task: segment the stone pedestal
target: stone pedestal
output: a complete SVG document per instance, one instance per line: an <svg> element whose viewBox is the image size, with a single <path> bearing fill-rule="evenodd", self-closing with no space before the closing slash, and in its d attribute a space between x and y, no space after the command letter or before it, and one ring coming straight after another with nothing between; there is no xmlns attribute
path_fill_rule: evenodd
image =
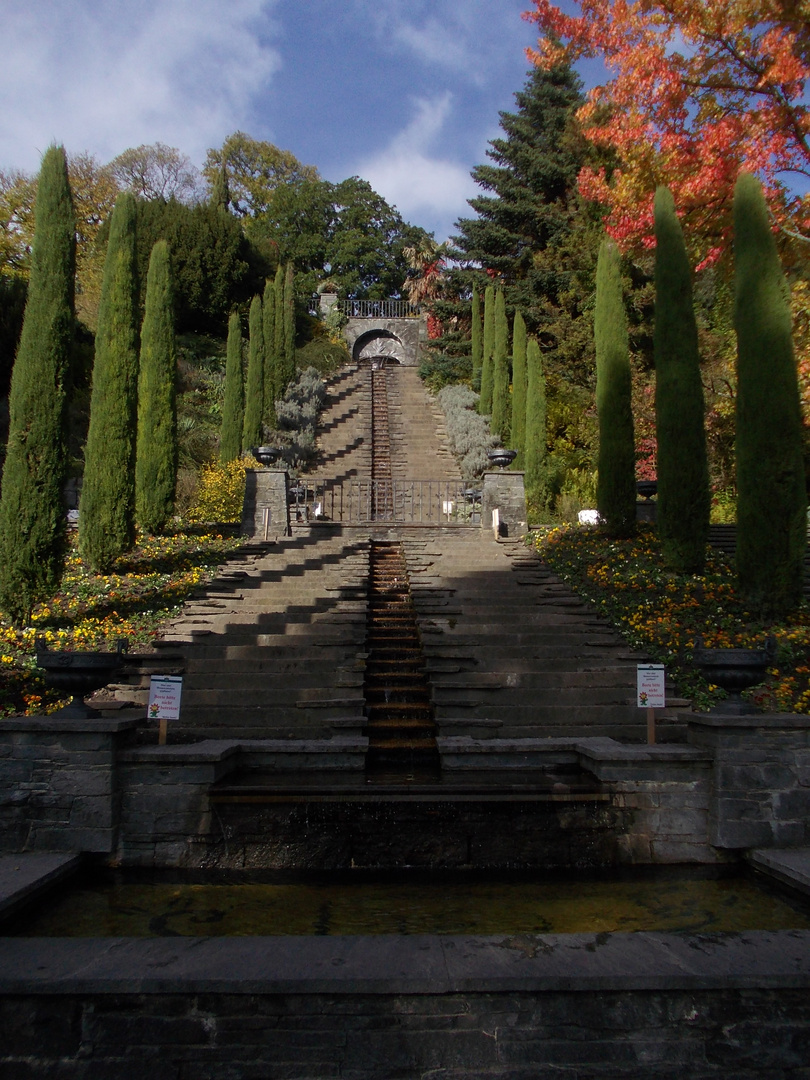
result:
<svg viewBox="0 0 810 1080"><path fill-rule="evenodd" d="M524 473L519 471L498 470L484 473L483 479L481 523L482 529L489 530L493 529L493 510L498 510L499 536L518 537L528 530L524 478Z"/></svg>
<svg viewBox="0 0 810 1080"><path fill-rule="evenodd" d="M246 482L241 525L241 533L249 538L260 541L290 534L288 494L289 490L289 475L285 469L247 469L245 478Z"/></svg>
<svg viewBox="0 0 810 1080"><path fill-rule="evenodd" d="M719 712L702 715L688 714L688 741L692 746L711 751L714 758L714 770L709 811L709 842L719 848L739 849L807 846L810 838L810 716L791 714L725 714Z"/></svg>
<svg viewBox="0 0 810 1080"><path fill-rule="evenodd" d="M120 791L116 782L116 758L139 722L135 718L102 718L74 719L50 716L16 717L0 721L0 851L60 851L110 854L115 850L120 806Z"/></svg>

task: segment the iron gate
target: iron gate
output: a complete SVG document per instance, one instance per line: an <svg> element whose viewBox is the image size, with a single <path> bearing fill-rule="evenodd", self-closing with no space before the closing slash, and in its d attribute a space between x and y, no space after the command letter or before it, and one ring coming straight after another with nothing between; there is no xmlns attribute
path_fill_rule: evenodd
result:
<svg viewBox="0 0 810 1080"><path fill-rule="evenodd" d="M472 488L460 481L433 480L353 479L342 481L314 481L304 478L290 486L290 518L293 523L322 520L351 524L382 522L451 526L479 526L481 519L481 490Z"/></svg>

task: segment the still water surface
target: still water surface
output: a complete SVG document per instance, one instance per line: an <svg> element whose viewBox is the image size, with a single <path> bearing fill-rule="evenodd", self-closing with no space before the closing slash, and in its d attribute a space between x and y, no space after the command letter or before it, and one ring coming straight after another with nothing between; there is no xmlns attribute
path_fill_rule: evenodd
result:
<svg viewBox="0 0 810 1080"><path fill-rule="evenodd" d="M342 876L335 879L212 881L144 880L121 874L106 874L71 890L18 923L10 931L25 936L175 936L279 935L560 933L630 931L725 931L810 929L810 907L774 892L748 877L709 876L695 871L589 878L566 876L501 881L438 875L427 878L360 879Z"/></svg>

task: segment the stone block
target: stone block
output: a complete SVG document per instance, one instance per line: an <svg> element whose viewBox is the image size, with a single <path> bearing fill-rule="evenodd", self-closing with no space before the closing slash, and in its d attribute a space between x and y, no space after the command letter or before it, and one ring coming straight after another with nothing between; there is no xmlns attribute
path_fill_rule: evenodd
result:
<svg viewBox="0 0 810 1080"><path fill-rule="evenodd" d="M779 820L804 819L810 819L810 788L795 788L792 790L775 793L773 797L773 804L774 816Z"/></svg>
<svg viewBox="0 0 810 1080"><path fill-rule="evenodd" d="M770 822L762 821L754 821L746 822L727 820L719 815L714 820L710 820L709 837L710 843L717 847L736 849L771 846L773 840L773 830Z"/></svg>

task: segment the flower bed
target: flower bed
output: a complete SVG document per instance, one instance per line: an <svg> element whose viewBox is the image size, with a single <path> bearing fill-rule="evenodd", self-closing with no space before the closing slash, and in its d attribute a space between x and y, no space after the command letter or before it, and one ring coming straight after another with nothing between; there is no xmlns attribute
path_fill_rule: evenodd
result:
<svg viewBox="0 0 810 1080"><path fill-rule="evenodd" d="M656 535L649 529L628 540L611 540L592 528L562 527L530 534L528 542L574 590L594 603L598 611L620 630L628 642L667 666L681 695L691 698L696 708L707 708L724 696L722 691L704 681L691 664L694 641L699 635L707 648L761 648L769 634L777 640L776 659L765 684L746 695L766 709L805 713L810 709L810 609L806 603L792 616L774 624L754 620L737 594L734 566L723 553L710 549L703 575L680 575L665 567Z"/></svg>
<svg viewBox="0 0 810 1080"><path fill-rule="evenodd" d="M34 664L35 640L43 637L52 650L114 650L118 639L126 639L131 650L149 646L167 621L179 613L182 602L195 587L209 579L230 553L240 546L242 538L211 534L178 533L171 536L142 538L134 550L118 560L113 572L105 575L91 573L83 564L74 546L70 550L60 590L48 603L36 607L30 626L18 630L5 621L0 622L0 715L33 714L52 711L60 705L58 694L45 688L42 673Z"/></svg>

